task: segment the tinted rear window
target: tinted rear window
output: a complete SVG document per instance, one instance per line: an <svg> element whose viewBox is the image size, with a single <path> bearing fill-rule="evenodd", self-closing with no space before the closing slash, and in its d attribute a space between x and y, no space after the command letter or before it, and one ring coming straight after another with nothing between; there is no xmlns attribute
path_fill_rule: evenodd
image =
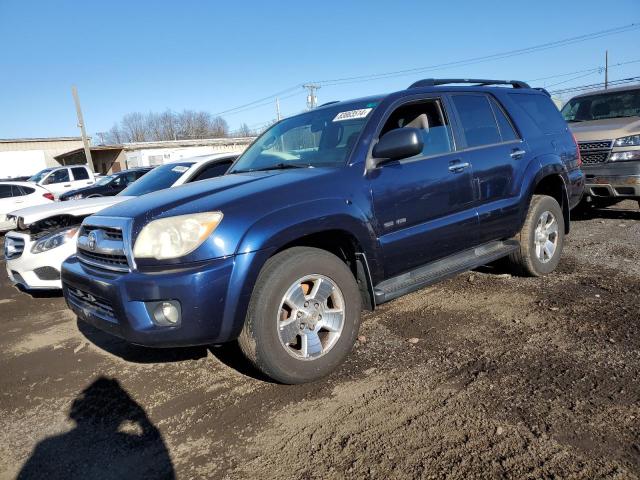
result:
<svg viewBox="0 0 640 480"><path fill-rule="evenodd" d="M72 170L73 175L75 180L81 180L88 179L89 177L87 170L83 167L73 167Z"/></svg>
<svg viewBox="0 0 640 480"><path fill-rule="evenodd" d="M500 143L501 139L497 124L492 110L487 98L483 95L454 95L452 98L462 125L468 147L475 147Z"/></svg>
<svg viewBox="0 0 640 480"><path fill-rule="evenodd" d="M535 94L522 93L518 94L509 94L512 101L519 105L544 134L556 134L566 132L567 126L557 107L555 106L550 98L543 94Z"/></svg>

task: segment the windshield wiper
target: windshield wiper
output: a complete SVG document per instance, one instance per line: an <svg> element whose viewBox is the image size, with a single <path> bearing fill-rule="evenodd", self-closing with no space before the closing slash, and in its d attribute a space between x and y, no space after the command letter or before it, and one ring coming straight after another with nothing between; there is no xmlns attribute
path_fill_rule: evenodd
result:
<svg viewBox="0 0 640 480"><path fill-rule="evenodd" d="M568 123L573 123L582 122L585 120L577 119L571 119L573 120L568 120Z"/></svg>
<svg viewBox="0 0 640 480"><path fill-rule="evenodd" d="M288 169L307 168L315 168L309 164L304 164L286 163L282 162L270 166L259 168L240 170L235 170L229 173L244 173L257 171L280 170Z"/></svg>

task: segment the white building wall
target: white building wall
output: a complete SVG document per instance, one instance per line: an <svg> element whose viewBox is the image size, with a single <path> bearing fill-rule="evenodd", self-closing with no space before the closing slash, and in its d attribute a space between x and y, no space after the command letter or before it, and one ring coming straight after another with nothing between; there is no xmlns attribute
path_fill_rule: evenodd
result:
<svg viewBox="0 0 640 480"><path fill-rule="evenodd" d="M247 145L214 145L212 146L176 147L172 148L158 148L142 149L131 151L125 151L126 163L128 168L147 166L155 166L167 163L178 161L192 157L197 156L235 151L241 151L245 149Z"/></svg>

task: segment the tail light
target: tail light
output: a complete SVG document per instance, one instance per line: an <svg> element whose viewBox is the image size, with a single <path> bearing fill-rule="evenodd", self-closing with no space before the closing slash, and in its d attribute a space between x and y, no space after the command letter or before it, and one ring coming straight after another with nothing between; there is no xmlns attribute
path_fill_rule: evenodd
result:
<svg viewBox="0 0 640 480"><path fill-rule="evenodd" d="M43 197L52 201L56 200L55 199L53 194L51 193L45 193L44 192Z"/></svg>
<svg viewBox="0 0 640 480"><path fill-rule="evenodd" d="M572 133L572 135L576 148L577 159L577 163L578 167L581 167L583 162L582 161L579 145L577 140L575 136L576 135Z"/></svg>

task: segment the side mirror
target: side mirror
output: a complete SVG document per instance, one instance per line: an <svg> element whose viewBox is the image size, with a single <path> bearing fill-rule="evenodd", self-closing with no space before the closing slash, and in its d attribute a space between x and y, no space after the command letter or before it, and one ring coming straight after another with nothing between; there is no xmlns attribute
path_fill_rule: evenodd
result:
<svg viewBox="0 0 640 480"><path fill-rule="evenodd" d="M392 130L383 135L373 149L373 155L376 166L388 161L397 160L410 157L418 154L422 152L424 146L420 129L406 127Z"/></svg>

